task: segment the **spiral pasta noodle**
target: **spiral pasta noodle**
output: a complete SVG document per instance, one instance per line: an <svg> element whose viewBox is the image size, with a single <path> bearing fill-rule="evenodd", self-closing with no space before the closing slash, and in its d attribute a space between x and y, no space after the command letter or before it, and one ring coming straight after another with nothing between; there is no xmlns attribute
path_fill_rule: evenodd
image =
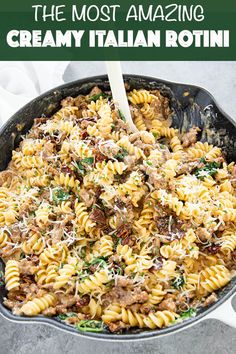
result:
<svg viewBox="0 0 236 354"><path fill-rule="evenodd" d="M51 294L46 294L40 298L35 298L31 301L29 301L22 306L21 311L24 315L31 316L35 316L39 314L49 307L54 305L56 301L56 299L55 295Z"/></svg>
<svg viewBox="0 0 236 354"><path fill-rule="evenodd" d="M186 123L180 130L171 124L173 120L176 125L176 109L168 97L169 93L155 89L148 90L141 87L127 93L131 114L138 129L132 133L125 116L113 100L109 91L102 91L100 87L95 87L84 95L64 98L61 103L61 109L51 116L36 118L31 128L13 152L11 161L6 169L0 172L0 256L5 264L4 277L7 294L3 302L15 315L34 316L41 315L55 317L81 330L120 332L130 328L156 330L172 325L183 320L216 299L220 290L230 282L235 273L236 227L236 203L235 162L227 163L224 148L210 144L216 139L209 129L201 135L199 126L185 131Z"/></svg>
<svg viewBox="0 0 236 354"><path fill-rule="evenodd" d="M20 278L19 267L17 261L11 260L10 260L6 263L5 276L6 289L9 291L13 289L18 289L20 284Z"/></svg>

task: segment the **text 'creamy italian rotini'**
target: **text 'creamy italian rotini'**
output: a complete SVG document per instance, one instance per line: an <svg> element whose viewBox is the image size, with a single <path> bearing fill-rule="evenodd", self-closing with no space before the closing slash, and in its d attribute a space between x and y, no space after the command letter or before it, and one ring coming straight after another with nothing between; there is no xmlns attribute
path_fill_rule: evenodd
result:
<svg viewBox="0 0 236 354"><path fill-rule="evenodd" d="M195 315L198 307L208 305L217 300L216 291L226 285L234 275L236 252L236 167L234 163L227 164L220 148L196 140L201 129L193 127L183 135L171 126L171 112L168 99L157 90L134 90L128 93L131 113L139 132L131 133L123 115L112 100L109 92L103 92L96 86L88 96L67 97L61 102L62 108L50 118L35 118L33 126L12 155L8 168L0 173L0 254L6 265L4 279L8 293L4 303L14 314L30 316L42 315L55 316L80 330L97 332L105 330L116 332L132 327L159 329Z"/></svg>

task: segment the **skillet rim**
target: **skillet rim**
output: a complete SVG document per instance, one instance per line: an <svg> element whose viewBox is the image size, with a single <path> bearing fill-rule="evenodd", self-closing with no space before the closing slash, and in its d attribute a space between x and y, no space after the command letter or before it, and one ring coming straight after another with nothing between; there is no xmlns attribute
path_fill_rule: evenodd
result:
<svg viewBox="0 0 236 354"><path fill-rule="evenodd" d="M191 318L175 325L156 330L148 330L140 332L123 334L80 332L73 327L53 318L48 318L44 316L29 317L13 315L11 311L6 308L1 302L0 305L0 314L5 318L11 321L19 323L39 323L46 324L67 332L88 338L97 340L114 341L143 340L166 335L177 332L201 321L207 315L216 309L229 299L236 291L236 279L232 279L233 284L231 289L221 296L218 301L208 307L203 309L202 312ZM25 109L31 106L35 103L46 98L54 93L78 86L78 89L85 84L108 82L108 78L107 75L99 75L72 81L54 88L53 88L38 96L26 104L10 117L0 129L0 139L8 127L21 115L24 114ZM217 102L212 94L206 89L196 85L186 84L161 79L149 76L133 74L126 74L124 75L125 82L133 79L145 83L143 82L162 84L168 88L169 86L187 88L192 88L204 93L212 102L224 118L231 122L231 124L236 128L236 123L221 107ZM0 296L3 291L4 288L0 290Z"/></svg>

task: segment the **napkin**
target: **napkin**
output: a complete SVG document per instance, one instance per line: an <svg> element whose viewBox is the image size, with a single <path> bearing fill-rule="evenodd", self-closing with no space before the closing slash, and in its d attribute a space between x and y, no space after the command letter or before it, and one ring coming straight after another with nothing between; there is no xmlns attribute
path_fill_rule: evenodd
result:
<svg viewBox="0 0 236 354"><path fill-rule="evenodd" d="M10 117L13 114L20 108L28 102L47 90L64 83L63 75L69 62L57 62L53 61L49 62L21 62L0 62L0 125L4 124Z"/></svg>

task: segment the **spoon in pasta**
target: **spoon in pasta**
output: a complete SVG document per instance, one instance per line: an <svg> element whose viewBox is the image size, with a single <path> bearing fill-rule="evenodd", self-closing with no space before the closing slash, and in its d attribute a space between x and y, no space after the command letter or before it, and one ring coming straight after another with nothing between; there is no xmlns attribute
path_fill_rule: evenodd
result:
<svg viewBox="0 0 236 354"><path fill-rule="evenodd" d="M112 93L113 99L118 105L120 110L124 115L129 126L132 132L138 132L138 130L133 122L130 111L125 89L122 72L121 67L121 65L119 61L106 61L106 64L108 76Z"/></svg>

